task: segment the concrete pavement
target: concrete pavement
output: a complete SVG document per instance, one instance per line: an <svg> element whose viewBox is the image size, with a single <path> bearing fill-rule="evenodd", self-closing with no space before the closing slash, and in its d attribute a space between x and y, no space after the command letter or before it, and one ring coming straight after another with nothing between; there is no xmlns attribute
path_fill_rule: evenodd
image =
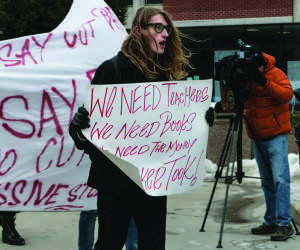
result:
<svg viewBox="0 0 300 250"><path fill-rule="evenodd" d="M253 250L262 249L299 249L300 241L300 235L295 235L289 240L282 242L276 242L270 241L270 236L258 236L250 234L250 228L262 223L264 211L264 200L262 192L259 185L259 180L244 178L241 184L234 182L228 186L229 193L222 238L220 238L221 220L224 209L224 201L227 185L220 179L217 186L204 228L205 232L199 232L203 222L208 201L211 194L214 183L215 166L207 166L207 175L203 185L183 194L168 196L168 203L167 229L166 242L166 250L208 250L217 248L217 246L232 250L238 250L249 249ZM17 228L25 239L27 244L24 246L11 246L0 242L0 249L3 250L41 250L54 250L77 250L78 222L79 212L23 212L18 214L17 223ZM293 219L300 225L300 168L292 169L292 188L291 195ZM247 167L246 176L248 171L252 174L255 168L250 161ZM298 156L293 156L290 161L298 161Z"/></svg>

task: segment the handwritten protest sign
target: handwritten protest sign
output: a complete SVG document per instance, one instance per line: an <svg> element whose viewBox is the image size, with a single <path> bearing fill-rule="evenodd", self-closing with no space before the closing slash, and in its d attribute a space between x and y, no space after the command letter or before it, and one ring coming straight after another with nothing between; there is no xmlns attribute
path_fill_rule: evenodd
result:
<svg viewBox="0 0 300 250"><path fill-rule="evenodd" d="M116 54L120 48L123 41L128 34L110 8L103 0L75 0L68 14L59 26L51 32L43 34L38 34L0 42L0 210L15 210L20 211L39 210L56 211L90 209L95 208L97 191L89 188L86 184L90 163L89 157L76 149L73 142L68 133L68 127L76 109L84 102L84 91L89 84L97 67L105 60Z"/></svg>
<svg viewBox="0 0 300 250"><path fill-rule="evenodd" d="M110 85L90 85L85 104L89 109L91 119L90 128L83 131L84 135L93 143L122 170L150 195L165 195L184 192L201 184L204 176L204 163L206 156L206 151L208 135L208 125L205 119L205 113L210 104L212 89L212 80L203 80L201 81L188 81Z"/></svg>

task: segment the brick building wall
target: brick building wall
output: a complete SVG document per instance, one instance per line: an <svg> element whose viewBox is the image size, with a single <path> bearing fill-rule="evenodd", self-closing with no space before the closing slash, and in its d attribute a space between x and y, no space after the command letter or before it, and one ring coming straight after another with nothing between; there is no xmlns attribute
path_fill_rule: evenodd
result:
<svg viewBox="0 0 300 250"><path fill-rule="evenodd" d="M174 21L185 20L198 20L221 19L244 18L289 16L293 16L293 0L262 0L258 1L250 0L189 0L185 1L179 0L163 0L163 9L170 13Z"/></svg>

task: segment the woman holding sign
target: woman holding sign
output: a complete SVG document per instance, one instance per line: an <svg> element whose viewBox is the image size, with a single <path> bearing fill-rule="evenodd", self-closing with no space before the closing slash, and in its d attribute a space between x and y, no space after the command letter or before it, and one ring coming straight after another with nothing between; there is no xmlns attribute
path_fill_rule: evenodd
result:
<svg viewBox="0 0 300 250"><path fill-rule="evenodd" d="M166 209L166 196L149 196L83 136L81 130L89 127L89 113L84 107L80 107L71 122L69 131L77 147L89 154L92 162L88 180L88 185L98 190L98 200L97 204L98 210L99 234L95 249L110 250L121 250L126 240L128 226L133 216L138 232L138 250L165 250ZM184 79L187 75L185 69L191 67L188 59L190 55L183 51L179 35L169 15L161 9L150 7L141 7L137 12L133 21L130 34L123 43L121 51L113 58L102 63L97 70L91 84L114 84L154 82ZM213 110L210 109L206 116L209 123L213 122Z"/></svg>

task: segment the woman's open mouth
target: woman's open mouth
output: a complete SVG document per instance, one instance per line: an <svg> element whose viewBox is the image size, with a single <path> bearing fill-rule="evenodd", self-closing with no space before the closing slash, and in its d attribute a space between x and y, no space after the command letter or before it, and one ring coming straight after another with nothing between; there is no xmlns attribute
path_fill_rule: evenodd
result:
<svg viewBox="0 0 300 250"><path fill-rule="evenodd" d="M166 44L166 41L161 41L160 43L159 41L159 45L161 48L165 48Z"/></svg>

